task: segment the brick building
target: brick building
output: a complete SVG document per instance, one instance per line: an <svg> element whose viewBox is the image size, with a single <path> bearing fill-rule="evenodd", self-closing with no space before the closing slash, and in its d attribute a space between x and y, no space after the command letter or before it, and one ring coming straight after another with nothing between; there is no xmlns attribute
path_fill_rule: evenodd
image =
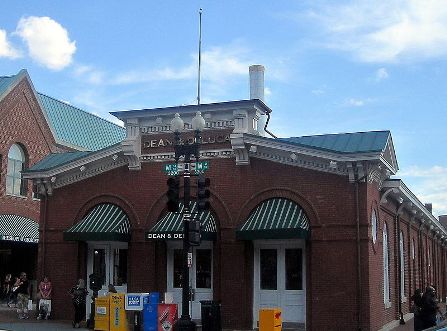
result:
<svg viewBox="0 0 447 331"><path fill-rule="evenodd" d="M120 142L125 134L123 128L62 102L35 91L30 78L26 70L22 70L17 75L0 77L0 210L0 275L2 279L7 272L16 275L22 271L26 271L31 279L35 279L37 263L37 244L39 240L39 226L40 202L31 182L22 178L21 173L49 154L76 150L81 151L100 149L112 144ZM75 125L84 122L82 131ZM101 128L101 134L96 134L97 128Z"/></svg>
<svg viewBox="0 0 447 331"><path fill-rule="evenodd" d="M303 326L308 330L377 330L409 318L410 297L414 289L434 284L442 301L446 296L445 264L447 231L400 179L390 179L399 170L390 131L377 131L283 138L276 138L266 129L272 110L262 101L263 67L251 67L253 85L250 100L188 106L135 110L111 113L125 123L127 134L122 143L91 152L75 152L50 155L26 172L25 177L34 179L41 194L42 211L40 231L45 240L39 243L40 272L49 274L55 285L53 309L55 318L69 318L71 314L65 291L79 278L86 278L93 273L99 275L104 288L111 282L121 291L138 292L171 292L176 302L181 303L181 214L168 212L166 205L167 176L162 169L174 160L173 135L169 124L177 112L185 122L184 143L193 142L191 124L198 110L205 117L206 127L202 133L201 160L207 160L209 165L206 175L211 181L211 210L200 215L203 239L200 246L194 247L190 274L192 318L200 319L200 300L217 300L221 302L223 327L237 329L251 329L257 325L259 307L280 306L286 324ZM196 194L196 180L192 179L192 195Z"/></svg>

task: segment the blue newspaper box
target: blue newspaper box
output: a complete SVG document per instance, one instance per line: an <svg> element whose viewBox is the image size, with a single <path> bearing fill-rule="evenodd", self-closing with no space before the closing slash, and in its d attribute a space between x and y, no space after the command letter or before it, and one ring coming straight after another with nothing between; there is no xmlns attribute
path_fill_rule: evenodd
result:
<svg viewBox="0 0 447 331"><path fill-rule="evenodd" d="M143 297L143 331L158 331L158 313L159 293L157 292L152 292Z"/></svg>

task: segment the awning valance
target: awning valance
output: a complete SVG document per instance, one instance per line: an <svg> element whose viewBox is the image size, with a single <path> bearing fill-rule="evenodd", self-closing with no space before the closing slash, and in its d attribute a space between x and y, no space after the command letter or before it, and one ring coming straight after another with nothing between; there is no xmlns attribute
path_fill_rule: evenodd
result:
<svg viewBox="0 0 447 331"><path fill-rule="evenodd" d="M103 203L95 206L87 215L87 216L64 232L64 239L72 241L124 241L126 242L130 240L130 222L125 212L119 207L113 204Z"/></svg>
<svg viewBox="0 0 447 331"><path fill-rule="evenodd" d="M0 241L13 241L17 242L38 243L39 237L39 224L31 219L22 216L11 214L0 215Z"/></svg>
<svg viewBox="0 0 447 331"><path fill-rule="evenodd" d="M169 212L165 215L145 234L146 240L160 240L183 239L183 214L184 206L181 202L180 205L179 212ZM217 229L214 217L210 211L204 211L197 214L201 225L201 236L202 240L215 240ZM191 202L192 207L191 212L192 215L197 215L196 202Z"/></svg>
<svg viewBox="0 0 447 331"><path fill-rule="evenodd" d="M264 201L253 210L247 220L236 230L236 237L243 240L266 239L281 239L308 238L310 234L308 217L302 208L297 204L290 200L282 198L273 198Z"/></svg>

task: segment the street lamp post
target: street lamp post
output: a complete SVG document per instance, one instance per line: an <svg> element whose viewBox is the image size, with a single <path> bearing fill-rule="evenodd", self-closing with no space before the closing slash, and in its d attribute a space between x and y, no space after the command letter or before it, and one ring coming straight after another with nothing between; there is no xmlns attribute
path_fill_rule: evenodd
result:
<svg viewBox="0 0 447 331"><path fill-rule="evenodd" d="M183 174L184 182L184 198L183 221L183 257L182 280L182 314L180 319L174 324L174 331L189 331L196 330L196 325L191 319L189 312L189 295L190 297L189 282L188 255L190 248L190 244L188 239L189 223L191 219L190 198L190 170L191 156L193 155L196 161L199 161L201 137L200 132L205 128L205 121L198 110L192 121L192 126L194 130L194 138L191 144L184 143L181 139L181 133L184 128L184 123L177 112L174 118L171 122L171 130L174 131L175 139L174 143L175 159L177 164L180 158L184 156L184 170Z"/></svg>

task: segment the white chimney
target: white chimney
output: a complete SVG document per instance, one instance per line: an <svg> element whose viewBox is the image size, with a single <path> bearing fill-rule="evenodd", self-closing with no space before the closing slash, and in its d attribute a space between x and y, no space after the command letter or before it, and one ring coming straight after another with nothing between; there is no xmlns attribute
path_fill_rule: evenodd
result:
<svg viewBox="0 0 447 331"><path fill-rule="evenodd" d="M265 69L264 66L260 65L252 65L249 67L250 85L250 99L259 99L263 101L264 101L264 73Z"/></svg>

